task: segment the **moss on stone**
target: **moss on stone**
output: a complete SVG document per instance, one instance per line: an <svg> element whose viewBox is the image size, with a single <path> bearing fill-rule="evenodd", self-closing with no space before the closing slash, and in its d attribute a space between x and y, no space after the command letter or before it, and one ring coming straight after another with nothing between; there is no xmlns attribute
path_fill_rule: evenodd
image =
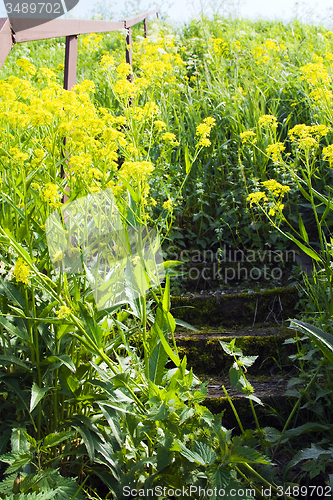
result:
<svg viewBox="0 0 333 500"><path fill-rule="evenodd" d="M205 325L227 327L232 327L246 325L263 322L268 320L273 321L275 317L282 321L292 317L297 313L296 306L298 299L298 295L296 287L281 287L273 289L268 289L260 292L252 293L245 293L209 296L179 297L172 297L171 301L172 307L172 312L175 317L186 321L198 327Z"/></svg>
<svg viewBox="0 0 333 500"><path fill-rule="evenodd" d="M223 350L219 342L219 338L206 339L204 338L197 339L192 337L178 340L177 343L179 354L182 358L186 354L188 364L196 374L215 375L227 374L229 369L234 361L233 357L226 354ZM245 336L237 338L236 346L242 349L244 355L257 355L258 358L250 369L251 374L257 374L275 367L279 368L283 365L291 365L288 355L296 353L296 348L295 344L290 344L284 345L284 340L292 335L291 331L287 334L263 336ZM230 343L230 337L221 337L220 340Z"/></svg>

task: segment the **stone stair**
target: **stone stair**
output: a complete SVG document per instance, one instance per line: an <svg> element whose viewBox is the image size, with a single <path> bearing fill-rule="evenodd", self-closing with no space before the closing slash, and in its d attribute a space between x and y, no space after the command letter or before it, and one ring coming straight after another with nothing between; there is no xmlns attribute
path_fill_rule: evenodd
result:
<svg viewBox="0 0 333 500"><path fill-rule="evenodd" d="M207 398L204 403L214 413L225 412L224 417L228 422L228 428L238 425L233 412L222 387L225 387L240 416L243 426L254 427L254 420L248 400L244 394L231 387L228 372L234 361L233 357L225 353L219 340L228 343L236 337L236 346L242 349L244 355L259 356L254 364L248 368L246 376L254 388L254 395L262 401L264 406L255 403L257 413L260 417L262 425L271 425L279 428L279 420L289 413L293 403L293 398L284 395L288 380L298 372L288 356L296 353L296 344L284 342L293 337L295 332L289 328L288 318L294 318L297 314L298 293L296 287L279 287L260 291L234 292L230 290L226 293L217 291L207 294L188 294L171 298L171 311L174 317L188 323L198 330L193 331L183 326L176 326L176 339L180 357L186 355L188 368L192 367L194 373L208 386Z"/></svg>

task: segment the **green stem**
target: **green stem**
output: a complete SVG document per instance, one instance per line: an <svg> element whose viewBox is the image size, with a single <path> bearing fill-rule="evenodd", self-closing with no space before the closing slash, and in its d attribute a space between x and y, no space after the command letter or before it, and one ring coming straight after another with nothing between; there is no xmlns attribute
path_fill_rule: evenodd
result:
<svg viewBox="0 0 333 500"><path fill-rule="evenodd" d="M291 420L297 409L300 403L302 398L300 397L295 404L285 424L280 436L273 453L272 455L272 459L273 459L281 442L284 435L289 425ZM322 367L319 367L311 379L304 391L305 394L317 376L321 368Z"/></svg>
<svg viewBox="0 0 333 500"><path fill-rule="evenodd" d="M225 390L225 386L222 386L222 388L230 405L232 409L239 426L242 433L243 434L245 433L244 429L240 420L239 416L235 407L233 404L231 399L226 389Z"/></svg>

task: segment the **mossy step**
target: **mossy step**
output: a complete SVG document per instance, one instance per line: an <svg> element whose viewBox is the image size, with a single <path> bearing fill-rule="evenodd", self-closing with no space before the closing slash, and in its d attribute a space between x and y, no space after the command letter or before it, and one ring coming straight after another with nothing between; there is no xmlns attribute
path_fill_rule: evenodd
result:
<svg viewBox="0 0 333 500"><path fill-rule="evenodd" d="M230 339L247 336L255 337L258 336L264 337L272 335L290 334L290 330L286 324L271 326L273 325L263 324L259 324L253 325L239 329L216 328L208 326L204 326L199 328L194 331L187 328L177 326L175 333L176 340L183 339L194 338L198 340L201 339L208 339L225 337Z"/></svg>
<svg viewBox="0 0 333 500"><path fill-rule="evenodd" d="M284 344L285 340L293 336L292 330L284 331L283 330L273 335L259 335L255 336L247 335L240 335L236 342L236 346L240 348L245 356L259 356L251 367L251 374L255 375L263 373L267 375L291 369L293 364L289 358L290 354L295 354L297 349L295 344ZM228 376L228 372L234 361L233 357L225 353L219 341L230 342L231 338L227 336L214 337L206 336L198 337L194 336L177 339L177 345L180 358L186 355L188 367L192 367L195 374L199 376L203 374L207 376Z"/></svg>
<svg viewBox="0 0 333 500"><path fill-rule="evenodd" d="M270 322L275 321L278 323L295 316L297 312L298 292L296 287L279 287L272 289L250 293L226 294L218 293L207 295L179 296L172 296L171 301L172 308L171 311L174 317L185 321L197 327L206 325L233 328L241 326L255 325L257 323Z"/></svg>
<svg viewBox="0 0 333 500"><path fill-rule="evenodd" d="M262 405L254 402L255 411L261 427L274 427L281 430L295 403L296 397L287 396L280 394L268 395L261 398ZM223 412L222 421L222 425L228 429L235 428L237 433L239 429L239 425L229 402L226 397L207 397L202 404L208 408L214 414L218 414ZM256 429L255 419L251 409L249 400L244 397L238 397L232 396L231 400L236 410L241 423L244 429Z"/></svg>

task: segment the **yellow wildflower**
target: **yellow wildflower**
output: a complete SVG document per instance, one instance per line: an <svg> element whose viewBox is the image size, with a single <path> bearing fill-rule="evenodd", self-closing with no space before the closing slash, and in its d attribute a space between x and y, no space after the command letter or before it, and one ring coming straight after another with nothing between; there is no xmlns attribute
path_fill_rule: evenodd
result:
<svg viewBox="0 0 333 500"><path fill-rule="evenodd" d="M255 132L251 131L245 131L240 134L240 138L241 138L243 144L245 144L247 142L255 143L257 141Z"/></svg>
<svg viewBox="0 0 333 500"><path fill-rule="evenodd" d="M56 311L56 315L57 315L59 319L63 319L67 317L68 317L71 312L71 309L69 307L65 306L60 306L58 310Z"/></svg>
<svg viewBox="0 0 333 500"><path fill-rule="evenodd" d="M266 150L267 154L272 157L273 162L276 163L280 160L281 156L281 151L282 153L285 149L285 146L280 142L276 143L275 143L268 146Z"/></svg>
<svg viewBox="0 0 333 500"><path fill-rule="evenodd" d="M178 146L180 142L176 141L176 137L175 134L169 132L165 132L162 136L162 140L175 146Z"/></svg>
<svg viewBox="0 0 333 500"><path fill-rule="evenodd" d="M44 188L43 193L43 199L45 202L49 202L51 206L53 206L57 207L59 202L61 198L61 194L58 193L58 186L55 184L51 183L47 183Z"/></svg>
<svg viewBox="0 0 333 500"><path fill-rule="evenodd" d="M21 282L28 285L29 284L29 280L28 280L30 272L30 268L29 267L24 261L21 257L19 257L16 262L13 272L17 282Z"/></svg>
<svg viewBox="0 0 333 500"><path fill-rule="evenodd" d="M163 203L163 209L165 209L169 211L171 211L172 205L172 200L169 199Z"/></svg>
<svg viewBox="0 0 333 500"><path fill-rule="evenodd" d="M284 186L278 182L274 179L270 179L270 180L264 181L263 180L262 185L275 196L279 196L282 195L290 190L290 186Z"/></svg>
<svg viewBox="0 0 333 500"><path fill-rule="evenodd" d="M268 199L265 193L265 192L258 191L248 195L247 200L248 201L250 201L250 206L252 207L254 204L259 205L260 200L261 201L265 202L269 200Z"/></svg>
<svg viewBox="0 0 333 500"><path fill-rule="evenodd" d="M258 121L260 128L264 127L271 128L277 128L278 125L276 116L271 115L264 115L260 117Z"/></svg>
<svg viewBox="0 0 333 500"><path fill-rule="evenodd" d="M332 167L333 165L333 145L326 146L328 147L323 148L323 160L329 161L329 166Z"/></svg>

